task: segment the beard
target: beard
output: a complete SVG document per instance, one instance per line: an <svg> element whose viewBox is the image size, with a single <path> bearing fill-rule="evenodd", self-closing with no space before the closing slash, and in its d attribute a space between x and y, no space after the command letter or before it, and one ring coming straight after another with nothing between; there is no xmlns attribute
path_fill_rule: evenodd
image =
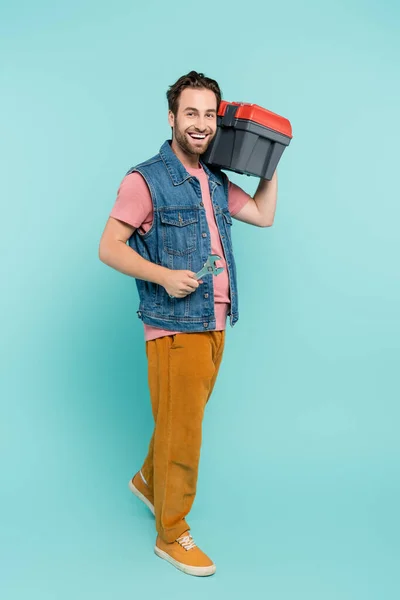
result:
<svg viewBox="0 0 400 600"><path fill-rule="evenodd" d="M201 155L205 153L216 134L216 132L206 131L207 136L203 143L198 143L188 135L185 131L180 129L177 119L175 119L174 133L176 141L183 151L188 154L195 155Z"/></svg>

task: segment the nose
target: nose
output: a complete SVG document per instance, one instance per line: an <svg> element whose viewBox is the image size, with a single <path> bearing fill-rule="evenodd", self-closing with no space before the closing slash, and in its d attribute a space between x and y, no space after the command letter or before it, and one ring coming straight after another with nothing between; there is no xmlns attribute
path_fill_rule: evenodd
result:
<svg viewBox="0 0 400 600"><path fill-rule="evenodd" d="M200 116L197 119L196 126L199 131L203 133L204 132L205 132L207 128L204 117Z"/></svg>

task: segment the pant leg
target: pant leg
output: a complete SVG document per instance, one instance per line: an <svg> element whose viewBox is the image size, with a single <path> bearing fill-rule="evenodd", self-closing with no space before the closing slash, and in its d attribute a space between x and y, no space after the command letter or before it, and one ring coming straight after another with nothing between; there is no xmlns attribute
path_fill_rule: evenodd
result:
<svg viewBox="0 0 400 600"><path fill-rule="evenodd" d="M149 384L155 427L149 446L149 452L142 468L143 474L154 493L157 532L166 542L173 541L189 527L185 519L192 506L195 497L199 464L204 410L216 381L223 354L225 331L197 333L183 333L156 339L146 343L149 369Z"/></svg>
<svg viewBox="0 0 400 600"><path fill-rule="evenodd" d="M223 356L224 349L225 345L225 330L217 333L221 333L220 340L216 339L218 343L214 362L215 370L214 375L210 383L210 388L207 400L207 404L208 403L214 388L219 372Z"/></svg>
<svg viewBox="0 0 400 600"><path fill-rule="evenodd" d="M161 374L160 369L160 365L157 351L149 350L149 347L156 345L155 340L151 342L146 342L146 353L148 360L148 382L152 403L152 408L155 424L157 420L157 415L159 395L159 378ZM213 356L215 368L215 372L210 384L210 388L207 400L209 400L218 376L219 370L222 360L225 343L225 331L221 331L219 337L216 337L215 344L216 347L214 351L215 356ZM153 459L154 445L155 427L149 445L147 455L142 467L142 473L145 478L148 485L153 493Z"/></svg>
<svg viewBox="0 0 400 600"><path fill-rule="evenodd" d="M154 442L157 420L158 409L160 381L167 376L166 367L167 363L161 364L160 359L162 354L163 346L157 343L157 340L146 341L146 353L148 364L148 381L153 417L155 424L152 436L149 445L147 455L141 470L144 477L154 497L154 469L153 465L154 447Z"/></svg>
<svg viewBox="0 0 400 600"><path fill-rule="evenodd" d="M153 416L156 424L157 416L159 393L158 389L160 373L160 365L157 351L149 350L149 347L156 345L155 340L152 342L146 342L146 353L148 360L148 382L152 403ZM214 356L213 357L215 367L215 371L211 381L207 402L210 398L216 382L222 360L225 343L225 331L219 331L215 340ZM141 469L143 474L150 489L154 494L153 485L153 459L154 445L155 427L150 441L146 458Z"/></svg>

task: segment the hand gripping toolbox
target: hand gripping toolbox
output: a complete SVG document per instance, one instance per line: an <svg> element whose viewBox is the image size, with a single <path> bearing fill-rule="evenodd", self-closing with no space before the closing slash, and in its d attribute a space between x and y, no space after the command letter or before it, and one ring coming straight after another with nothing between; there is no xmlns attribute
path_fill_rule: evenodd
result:
<svg viewBox="0 0 400 600"><path fill-rule="evenodd" d="M239 173L257 176L267 180L271 179L284 150L292 138L292 130L290 122L284 118L255 104L221 101L217 116L217 133L202 158L208 164Z"/></svg>

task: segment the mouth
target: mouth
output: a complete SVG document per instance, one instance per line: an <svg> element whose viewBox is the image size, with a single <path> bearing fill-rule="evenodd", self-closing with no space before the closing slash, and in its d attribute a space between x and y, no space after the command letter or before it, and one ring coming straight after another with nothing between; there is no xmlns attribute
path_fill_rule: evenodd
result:
<svg viewBox="0 0 400 600"><path fill-rule="evenodd" d="M188 134L194 141L198 142L202 142L208 138L210 134L198 134L194 132L188 132Z"/></svg>

